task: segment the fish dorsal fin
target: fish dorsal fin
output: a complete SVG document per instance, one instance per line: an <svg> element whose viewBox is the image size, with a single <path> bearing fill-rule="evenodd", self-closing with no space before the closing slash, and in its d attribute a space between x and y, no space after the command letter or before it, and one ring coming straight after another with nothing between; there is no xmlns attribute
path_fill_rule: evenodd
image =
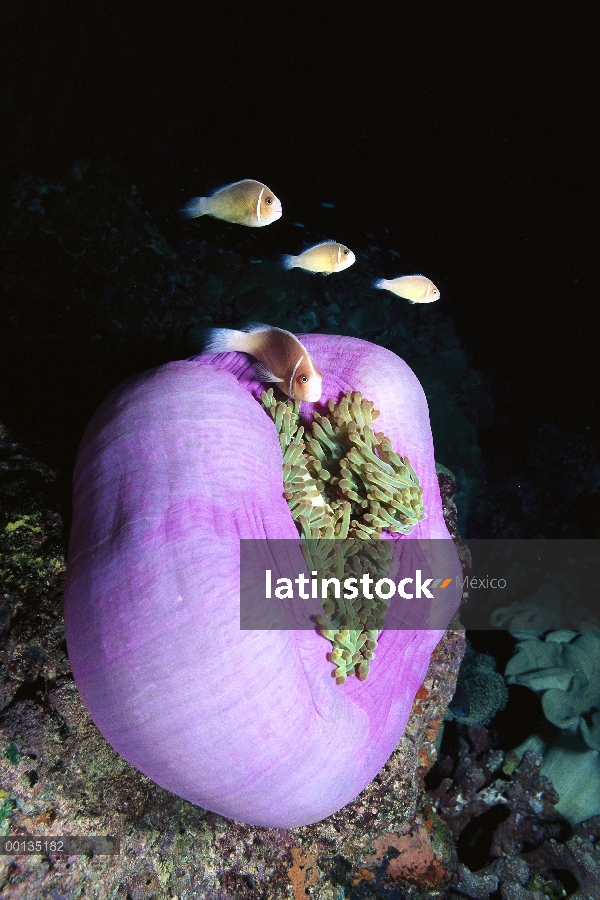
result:
<svg viewBox="0 0 600 900"><path fill-rule="evenodd" d="M337 244L341 243L331 238L327 239L323 240L313 246L320 246L326 244L332 244L330 243Z"/></svg>
<svg viewBox="0 0 600 900"><path fill-rule="evenodd" d="M282 331L282 329L267 324L255 322L249 322L240 330L246 333L254 333L272 331Z"/></svg>
<svg viewBox="0 0 600 900"><path fill-rule="evenodd" d="M212 198L216 194L222 191L234 187L246 179L241 180L236 182L230 183L219 183L207 189L206 194L207 198Z"/></svg>
<svg viewBox="0 0 600 900"><path fill-rule="evenodd" d="M257 184L262 184L254 179L248 178L244 178L230 183L220 183L211 190L211 196L218 191L229 188L233 188L245 183L249 183L253 182Z"/></svg>
<svg viewBox="0 0 600 900"><path fill-rule="evenodd" d="M309 250L313 250L321 246L329 244L336 244L340 243L329 238L320 241L317 243L308 245L302 250L300 255L305 252Z"/></svg>

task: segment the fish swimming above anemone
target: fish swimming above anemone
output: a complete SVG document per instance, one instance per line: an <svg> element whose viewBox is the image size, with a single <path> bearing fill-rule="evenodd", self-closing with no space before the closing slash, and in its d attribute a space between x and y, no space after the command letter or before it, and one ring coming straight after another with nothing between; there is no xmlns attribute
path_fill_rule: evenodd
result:
<svg viewBox="0 0 600 900"><path fill-rule="evenodd" d="M460 564L443 519L426 398L414 372L390 350L354 338L309 333L300 338L316 367L324 373L319 418L310 406L261 400L265 393L248 356L237 351L172 362L134 377L115 388L96 411L81 442L74 473L74 502L65 596L66 642L75 682L93 722L118 753L157 784L199 806L238 821L271 828L291 828L317 822L345 806L375 777L400 741L432 654L461 598ZM308 572L297 524L320 535L364 529L378 547L387 543L401 550L398 576L416 580L414 560L426 577L448 579L450 586L433 594L450 604L442 621L381 630L375 642L344 628L330 636L326 628L242 630L240 623L241 540L252 539L267 560L276 585L279 574L272 545L293 545L289 560ZM338 473L327 502L299 514L297 493L299 453L325 485L329 471ZM438 571L424 559L431 544L447 545L452 553ZM437 601L410 601L415 612L437 608ZM389 516L399 523L398 533L381 532ZM340 523L333 507L339 486ZM319 541L340 548L346 541ZM370 428L377 409L377 434Z"/></svg>
<svg viewBox="0 0 600 900"><path fill-rule="evenodd" d="M244 179L216 190L212 195L193 198L179 211L185 218L193 218L206 215L231 223L254 227L263 227L279 219L282 214L281 202L266 185L252 179Z"/></svg>
<svg viewBox="0 0 600 900"><path fill-rule="evenodd" d="M324 241L295 256L291 255L282 256L282 264L284 268L289 269L297 267L313 273L320 273L326 275L344 270L350 267L356 260L355 254L345 245L332 241Z"/></svg>
<svg viewBox="0 0 600 900"><path fill-rule="evenodd" d="M206 333L207 342L203 353L212 354L235 351L246 353L259 361L253 367L259 381L278 383L283 392L293 399L308 402L317 402L321 396L322 375L316 369L308 351L292 333L276 327L253 322L242 330L236 330L224 328L208 329Z"/></svg>
<svg viewBox="0 0 600 900"><path fill-rule="evenodd" d="M378 279L373 282L373 287L388 290L400 297L406 299L411 303L430 303L436 301L440 296L440 292L431 281L431 280L422 275L412 275L408 276L401 276L390 280L382 279Z"/></svg>

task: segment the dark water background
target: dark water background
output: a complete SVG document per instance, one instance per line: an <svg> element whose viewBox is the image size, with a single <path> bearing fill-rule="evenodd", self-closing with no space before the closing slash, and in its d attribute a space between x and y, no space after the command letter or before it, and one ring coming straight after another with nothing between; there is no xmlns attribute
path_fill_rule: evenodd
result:
<svg viewBox="0 0 600 900"><path fill-rule="evenodd" d="M484 374L496 412L477 426L487 477L480 509L471 510L469 533L598 537L598 319L595 77L597 73L591 4L411 4L352 7L337 3L228 6L198 3L12 0L2 4L3 80L1 139L2 187L28 175L59 179L77 161L109 159L138 190L150 216L177 251L189 239L190 227L175 212L188 197L246 176L266 182L284 202L284 220L259 232L261 256L300 251L301 239L334 238L362 251L373 243L389 255L386 276L423 271L441 288L440 310L452 317L471 366ZM44 296L17 296L4 287L0 302L0 419L45 451L65 472L66 484L80 431L103 392L131 371L184 354L186 348L167 338L158 349L133 351L116 365L105 347L103 378L80 373L87 352L73 334L70 354L56 359L23 339L22 319L51 317ZM233 232L244 253L251 247L250 235ZM398 300L397 317L408 316L408 304ZM505 509L495 521L489 506ZM55 396L69 397L63 409Z"/></svg>

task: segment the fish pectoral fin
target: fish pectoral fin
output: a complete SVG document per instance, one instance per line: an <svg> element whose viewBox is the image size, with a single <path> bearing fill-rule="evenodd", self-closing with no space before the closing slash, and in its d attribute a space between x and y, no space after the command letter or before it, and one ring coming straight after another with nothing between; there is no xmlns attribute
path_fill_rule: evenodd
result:
<svg viewBox="0 0 600 900"><path fill-rule="evenodd" d="M284 379L276 376L269 368L262 363L258 362L254 362L254 371L258 380L268 382L283 382Z"/></svg>

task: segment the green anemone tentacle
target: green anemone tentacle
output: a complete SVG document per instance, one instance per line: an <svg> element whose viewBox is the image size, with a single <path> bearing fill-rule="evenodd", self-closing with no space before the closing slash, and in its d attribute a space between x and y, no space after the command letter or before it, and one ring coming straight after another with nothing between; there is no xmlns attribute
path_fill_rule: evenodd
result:
<svg viewBox="0 0 600 900"><path fill-rule="evenodd" d="M307 428L300 424L300 402L276 399L273 388L261 394L263 406L272 419L278 432L283 458L284 495L303 540L303 550L309 570L317 572L317 579L354 577L367 573L375 579L387 573L391 562L391 547L388 541L380 541L383 531L408 534L426 515L418 479L408 459L394 452L390 440L382 433L374 433L373 423L379 415L372 402L363 398L360 392L349 392L337 403L329 401L327 414L314 413L312 424ZM323 599L324 616L317 616L318 632L333 645L327 657L335 667L333 673L338 684L343 684L350 675L366 680L379 636L384 627L389 600L367 598L359 588L356 599L336 598L329 595Z"/></svg>

